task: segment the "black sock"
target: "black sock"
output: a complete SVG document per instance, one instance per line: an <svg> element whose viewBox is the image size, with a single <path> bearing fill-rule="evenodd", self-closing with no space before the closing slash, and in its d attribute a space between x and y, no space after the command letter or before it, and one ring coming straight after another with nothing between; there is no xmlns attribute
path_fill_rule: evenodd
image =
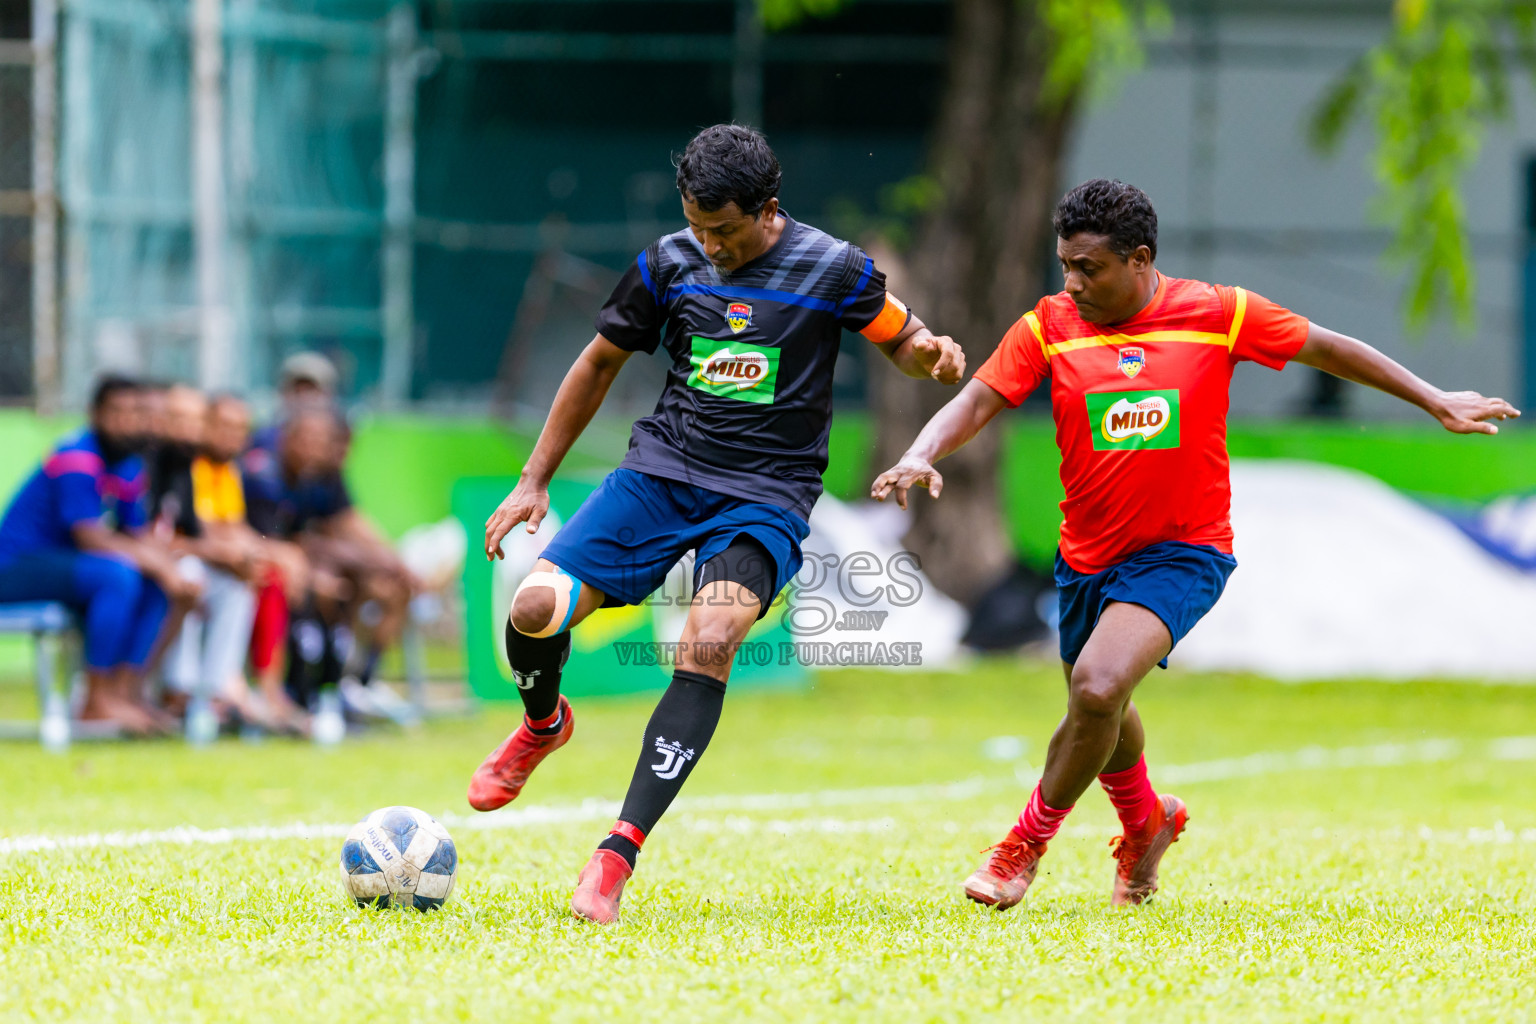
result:
<svg viewBox="0 0 1536 1024"><path fill-rule="evenodd" d="M383 653L382 649L371 642L366 648L362 669L359 673L358 678L361 683L365 685L370 684L377 670L378 665Z"/></svg>
<svg viewBox="0 0 1536 1024"><path fill-rule="evenodd" d="M651 716L645 734L641 753L618 820L634 826L644 836L648 835L676 797L710 740L721 716L726 684L701 673L679 670ZM631 839L612 834L598 846L619 853L633 866L639 848Z"/></svg>
<svg viewBox="0 0 1536 1024"><path fill-rule="evenodd" d="M611 834L598 844L598 848L612 851L621 855L633 870L636 864L640 848L629 839L621 835Z"/></svg>
<svg viewBox="0 0 1536 1024"><path fill-rule="evenodd" d="M354 643L350 652L347 656L343 668L343 675L350 675L363 685L369 685L371 681L383 652L379 647L370 641L367 645Z"/></svg>
<svg viewBox="0 0 1536 1024"><path fill-rule="evenodd" d="M329 630L315 608L312 600L308 600L291 615L287 640L288 661L285 687L290 698L301 707L310 707L323 681L325 659L332 646Z"/></svg>
<svg viewBox="0 0 1536 1024"><path fill-rule="evenodd" d="M350 628L341 622L331 626L322 622L325 629L325 648L319 671L319 683L322 687L337 684L344 673L344 666L355 646L355 637Z"/></svg>
<svg viewBox="0 0 1536 1024"><path fill-rule="evenodd" d="M508 620L505 629L505 645L510 666L524 704L527 717L532 720L546 719L555 714L558 708L560 673L569 655L571 638L569 630L542 639L519 633Z"/></svg>

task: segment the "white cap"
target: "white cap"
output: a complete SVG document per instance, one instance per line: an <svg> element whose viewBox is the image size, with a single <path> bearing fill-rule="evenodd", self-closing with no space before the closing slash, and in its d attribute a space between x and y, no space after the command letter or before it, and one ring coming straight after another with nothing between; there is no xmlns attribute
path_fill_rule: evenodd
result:
<svg viewBox="0 0 1536 1024"><path fill-rule="evenodd" d="M328 394L335 394L338 374L334 364L321 353L313 351L302 351L289 356L281 364L279 376L279 386L286 389L296 382L306 381L312 383Z"/></svg>

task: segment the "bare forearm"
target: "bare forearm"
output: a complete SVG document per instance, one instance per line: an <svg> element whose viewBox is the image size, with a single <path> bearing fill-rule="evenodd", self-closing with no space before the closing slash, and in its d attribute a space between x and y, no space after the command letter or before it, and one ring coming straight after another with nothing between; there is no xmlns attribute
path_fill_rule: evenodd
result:
<svg viewBox="0 0 1536 1024"><path fill-rule="evenodd" d="M247 579L252 571L255 549L223 535L207 532L205 527L205 534L199 538L187 538L179 545L172 545L173 555L192 555L204 563Z"/></svg>
<svg viewBox="0 0 1536 1024"><path fill-rule="evenodd" d="M943 407L928 421L906 453L906 457L914 457L931 464L954 452L974 438L1005 404L995 391L981 382L973 380L964 387L960 393Z"/></svg>
<svg viewBox="0 0 1536 1024"><path fill-rule="evenodd" d="M72 535L79 550L115 554L126 558L142 571L151 575L163 574L170 559L169 553L144 539L93 524L79 524L72 529Z"/></svg>
<svg viewBox="0 0 1536 1024"><path fill-rule="evenodd" d="M141 544L137 539L102 526L91 524L80 524L73 527L71 533L78 548L83 551L110 553L124 556L138 564Z"/></svg>
<svg viewBox="0 0 1536 1024"><path fill-rule="evenodd" d="M1442 392L1387 356L1363 342L1313 324L1309 329L1307 341L1296 357L1297 361L1346 380L1371 387L1404 400L1439 418L1443 413Z"/></svg>
<svg viewBox="0 0 1536 1024"><path fill-rule="evenodd" d="M547 485L563 460L600 407L621 364L593 356L593 348L600 343L594 342L576 361L563 380L533 451L522 472L523 477L541 486Z"/></svg>
<svg viewBox="0 0 1536 1024"><path fill-rule="evenodd" d="M932 379L944 385L958 384L964 378L965 360L963 349L950 337L935 335L916 317L908 313L906 323L898 335L877 345L881 352L906 376L916 379Z"/></svg>
<svg viewBox="0 0 1536 1024"><path fill-rule="evenodd" d="M925 379L929 377L929 371L923 367L917 357L917 342L923 339L930 339L935 336L917 317L913 315L904 334L893 343L894 347L888 352L888 357L894 366L906 376L917 379Z"/></svg>
<svg viewBox="0 0 1536 1024"><path fill-rule="evenodd" d="M1503 398L1490 398L1473 391L1447 392L1424 381L1393 360L1364 343L1313 324L1295 360L1344 379L1369 386L1418 406L1440 422L1450 432L1462 434L1475 433L1496 434L1499 428L1491 421L1517 418L1521 413Z"/></svg>
<svg viewBox="0 0 1536 1024"><path fill-rule="evenodd" d="M932 498L938 498L943 488L943 477L934 467L934 463L961 447L975 436L1006 404L1001 395L985 384L973 379L959 394L930 419L912 445L895 466L878 476L871 487L871 497L881 502L893 494L900 508L906 509L908 492L914 487L926 488Z"/></svg>
<svg viewBox="0 0 1536 1024"><path fill-rule="evenodd" d="M375 523L354 506L336 514L323 523L323 532L330 536L360 545L392 550L389 541Z"/></svg>

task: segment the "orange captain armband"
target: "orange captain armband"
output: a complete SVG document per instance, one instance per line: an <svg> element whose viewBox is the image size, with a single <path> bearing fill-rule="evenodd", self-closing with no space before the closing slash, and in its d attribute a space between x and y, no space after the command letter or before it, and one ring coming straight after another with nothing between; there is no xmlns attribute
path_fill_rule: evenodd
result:
<svg viewBox="0 0 1536 1024"><path fill-rule="evenodd" d="M899 336L911 318L910 310L887 291L884 305L880 313L859 333L873 344L882 344L890 341Z"/></svg>

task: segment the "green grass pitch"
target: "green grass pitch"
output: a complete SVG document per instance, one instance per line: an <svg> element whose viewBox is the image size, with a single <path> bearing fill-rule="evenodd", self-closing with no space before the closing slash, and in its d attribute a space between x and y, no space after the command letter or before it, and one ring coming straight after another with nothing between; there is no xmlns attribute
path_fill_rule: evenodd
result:
<svg viewBox="0 0 1536 1024"><path fill-rule="evenodd" d="M1002 914L965 903L957 885L1013 820L1064 700L1058 668L992 661L955 674L825 674L809 692L737 692L679 807L657 830L626 893L621 924L605 930L570 918L566 904L578 870L611 819L605 805L623 795L653 698L578 702L575 740L541 768L517 805L519 821L477 829L462 795L469 773L515 720L502 708L474 720L437 722L411 737L380 731L330 752L278 741L189 750L176 743L79 747L60 759L20 744L0 754L0 1018L109 1021L778 1020L1534 1020L1536 1009L1536 689L1444 683L1287 685L1238 677L1159 672L1141 691L1154 784L1189 801L1192 827L1164 861L1163 892L1146 908L1110 909L1112 812L1100 791L1083 798L1023 906ZM339 839L293 837L174 844L160 829L349 822L388 803L414 804L448 821L462 855L458 889L437 915L357 910L336 881ZM17 837L137 832L122 845L17 852ZM1028 739L1023 759L996 760L998 735Z"/></svg>

